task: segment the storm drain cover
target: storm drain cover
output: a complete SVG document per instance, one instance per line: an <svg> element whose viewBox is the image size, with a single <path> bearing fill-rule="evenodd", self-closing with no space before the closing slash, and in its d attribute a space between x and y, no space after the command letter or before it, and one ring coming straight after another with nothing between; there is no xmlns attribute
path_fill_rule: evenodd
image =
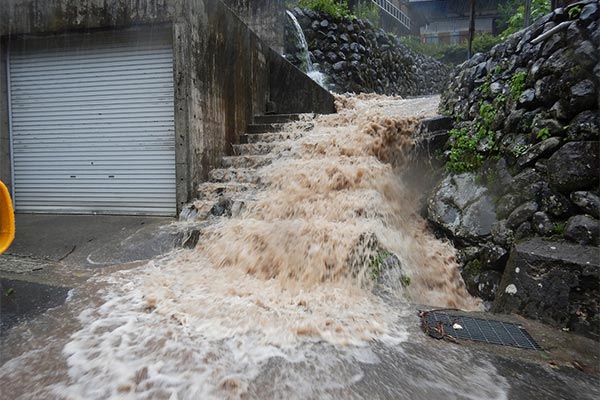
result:
<svg viewBox="0 0 600 400"><path fill-rule="evenodd" d="M526 349L541 350L541 348L524 328L517 324L491 320L449 314L441 311L425 311L420 313L423 328L426 333L431 336L438 339L463 339L493 344L516 347Z"/></svg>

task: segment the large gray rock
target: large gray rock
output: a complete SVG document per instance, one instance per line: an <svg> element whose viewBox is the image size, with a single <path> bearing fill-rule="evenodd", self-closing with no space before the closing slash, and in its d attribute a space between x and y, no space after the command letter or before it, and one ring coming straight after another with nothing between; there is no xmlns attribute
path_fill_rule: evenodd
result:
<svg viewBox="0 0 600 400"><path fill-rule="evenodd" d="M498 201L496 205L496 211L498 218L503 219L507 218L514 209L520 204L521 198L520 196L510 193L501 197Z"/></svg>
<svg viewBox="0 0 600 400"><path fill-rule="evenodd" d="M575 113L594 108L598 101L597 96L596 87L594 83L591 79L586 79L571 87L570 92L569 104L572 112Z"/></svg>
<svg viewBox="0 0 600 400"><path fill-rule="evenodd" d="M569 140L590 140L597 139L600 135L600 117L597 111L584 111L573 118L567 131L567 136Z"/></svg>
<svg viewBox="0 0 600 400"><path fill-rule="evenodd" d="M549 236L553 231L554 225L547 214L544 212L536 212L532 218L532 227L534 231L543 236Z"/></svg>
<svg viewBox="0 0 600 400"><path fill-rule="evenodd" d="M493 301L497 291L501 278L501 273L494 270L476 270L472 271L463 271L462 275L468 291L473 295L478 297L487 303Z"/></svg>
<svg viewBox="0 0 600 400"><path fill-rule="evenodd" d="M555 137L551 137L533 146L517 159L518 164L522 167L530 164L542 156L552 151L560 145L560 140Z"/></svg>
<svg viewBox="0 0 600 400"><path fill-rule="evenodd" d="M500 220L495 223L492 227L491 232L493 242L499 245L507 248L511 247L514 240L514 231L508 228L506 220Z"/></svg>
<svg viewBox="0 0 600 400"><path fill-rule="evenodd" d="M537 103L534 89L526 89L520 96L518 100L519 105L527 109L532 109L536 107Z"/></svg>
<svg viewBox="0 0 600 400"><path fill-rule="evenodd" d="M570 197L572 202L582 209L585 212L597 218L600 218L600 197L595 194L591 192L583 191L576 192L572 192Z"/></svg>
<svg viewBox="0 0 600 400"><path fill-rule="evenodd" d="M577 215L568 219L565 229L564 236L567 239L580 244L598 244L600 230L599 221L586 215Z"/></svg>
<svg viewBox="0 0 600 400"><path fill-rule="evenodd" d="M543 189L545 185L544 178L539 172L532 168L528 168L513 177L510 190L513 193L524 199L530 200L536 198Z"/></svg>
<svg viewBox="0 0 600 400"><path fill-rule="evenodd" d="M558 327L565 327L597 339L599 338L600 328L598 311L600 306L600 266L597 247L578 245L555 241L547 241L537 238L532 240L519 243L513 248L492 308L493 312L508 313L517 313L527 317L540 320Z"/></svg>
<svg viewBox="0 0 600 400"><path fill-rule="evenodd" d="M539 208L538 204L534 201L529 201L517 207L509 216L507 220L507 225L509 228L514 229L518 227L525 222L529 220L538 209Z"/></svg>
<svg viewBox="0 0 600 400"><path fill-rule="evenodd" d="M579 17L581 21L586 22L590 22L598 19L600 14L598 4L593 2L591 2L591 3L584 6L580 13Z"/></svg>
<svg viewBox="0 0 600 400"><path fill-rule="evenodd" d="M548 172L550 183L560 191L567 192L586 189L598 185L600 178L598 173L599 169L599 153L600 149L598 141L580 141L576 142L569 142L564 145L550 157L549 164L551 167Z"/></svg>
<svg viewBox="0 0 600 400"><path fill-rule="evenodd" d="M467 173L459 175L447 175L435 190L428 203L428 219L460 241L477 241L490 235L492 226L496 221L496 215L492 198L485 187L477 183L474 174Z"/></svg>

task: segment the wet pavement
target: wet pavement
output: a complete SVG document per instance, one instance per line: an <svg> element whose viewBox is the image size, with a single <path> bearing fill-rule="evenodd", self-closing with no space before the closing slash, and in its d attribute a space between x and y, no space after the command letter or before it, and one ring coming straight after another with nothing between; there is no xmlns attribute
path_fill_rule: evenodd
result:
<svg viewBox="0 0 600 400"><path fill-rule="evenodd" d="M0 331L4 332L22 320L31 318L64 302L70 290L82 284L99 268L117 265L139 265L157 256L171 251L185 240L186 230L174 225L175 219L171 218L123 216L64 215L16 214L16 238L11 246L0 258Z"/></svg>
<svg viewBox="0 0 600 400"><path fill-rule="evenodd" d="M0 333L4 332L25 319L30 319L50 308L60 306L67 298L70 288L62 286L55 286L21 280L16 280L0 278Z"/></svg>
<svg viewBox="0 0 600 400"><path fill-rule="evenodd" d="M170 228L175 219L158 217L78 215L16 214L16 239L5 254L11 256L15 256L54 262L68 265L88 267L105 266L147 260L172 250L178 241L176 228Z"/></svg>

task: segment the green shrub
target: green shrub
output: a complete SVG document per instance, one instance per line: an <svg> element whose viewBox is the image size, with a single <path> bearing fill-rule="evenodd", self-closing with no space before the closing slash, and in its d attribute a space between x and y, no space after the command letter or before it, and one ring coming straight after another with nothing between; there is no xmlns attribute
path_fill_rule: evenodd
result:
<svg viewBox="0 0 600 400"><path fill-rule="evenodd" d="M328 14L334 18L341 18L346 17L351 15L350 11L348 7L347 0L299 0L298 3L299 7L310 9L314 11L324 12Z"/></svg>
<svg viewBox="0 0 600 400"><path fill-rule="evenodd" d="M510 85L510 94L512 99L516 101L520 97L523 92L525 88L525 84L527 76L527 73L523 71L517 73L511 78Z"/></svg>
<svg viewBox="0 0 600 400"><path fill-rule="evenodd" d="M430 56L439 59L441 52L442 46L436 44L432 44L422 43L420 39L416 37L412 36L402 36L398 39L405 45L414 51L418 53Z"/></svg>
<svg viewBox="0 0 600 400"><path fill-rule="evenodd" d="M373 2L369 0L364 0L357 4L353 11L356 18L369 20L375 27L379 27L380 22L379 11L379 7Z"/></svg>
<svg viewBox="0 0 600 400"><path fill-rule="evenodd" d="M472 46L473 53L484 53L489 51L492 47L501 42L500 36L496 36L486 33L482 34L476 34L473 39Z"/></svg>
<svg viewBox="0 0 600 400"><path fill-rule="evenodd" d="M536 135L537 139L541 140L545 140L549 138L551 136L549 128L545 127L541 129L540 129Z"/></svg>
<svg viewBox="0 0 600 400"><path fill-rule="evenodd" d="M531 147L528 145L524 144L520 144L514 148L512 152L514 156L518 158L519 157L525 153Z"/></svg>
<svg viewBox="0 0 600 400"><path fill-rule="evenodd" d="M581 5L577 5L572 7L568 10L568 14L570 19L574 19L578 18L581 12L582 8L582 6Z"/></svg>
<svg viewBox="0 0 600 400"><path fill-rule="evenodd" d="M456 65L462 63L467 59L468 48L468 43L466 42L459 44L431 43L421 43L420 39L410 36L400 37L401 42L416 52L430 56L444 63ZM473 41L473 53L489 51L492 47L500 42L500 38L489 34L477 34Z"/></svg>
<svg viewBox="0 0 600 400"><path fill-rule="evenodd" d="M566 222L559 222L554 224L552 230L554 235L562 236L564 233L566 226Z"/></svg>
<svg viewBox="0 0 600 400"><path fill-rule="evenodd" d="M522 0L510 0L503 4L499 4L500 22L500 29L504 29L500 36L504 40L510 35L524 28L524 23L525 7ZM531 9L531 22L532 22L551 11L551 5L549 0L532 0Z"/></svg>
<svg viewBox="0 0 600 400"><path fill-rule="evenodd" d="M406 275L402 275L401 279L401 283L403 287L405 287L409 286L411 282L411 278L410 277Z"/></svg>
<svg viewBox="0 0 600 400"><path fill-rule="evenodd" d="M384 261L392 254L384 250L379 252L370 260L369 267L369 276L373 281L377 280L381 273L384 265Z"/></svg>
<svg viewBox="0 0 600 400"><path fill-rule="evenodd" d="M497 115L497 109L504 106L503 99L501 102L487 103L480 101L479 106L479 115L473 122L470 129L466 127L459 129L453 129L449 132L452 139L448 160L446 164L447 170L454 173L462 173L475 170L480 167L485 158L483 153L490 152L496 152L498 148L495 138L495 132L492 128ZM485 140L487 141L485 150L478 150L478 145Z"/></svg>
<svg viewBox="0 0 600 400"><path fill-rule="evenodd" d="M449 155L449 159L445 166L450 172L457 173L462 173L474 170L480 166L483 160L483 156L477 152L477 145L480 139L478 134L471 134L468 129L468 128L464 127L459 129L453 129L449 132L452 139L452 143Z"/></svg>

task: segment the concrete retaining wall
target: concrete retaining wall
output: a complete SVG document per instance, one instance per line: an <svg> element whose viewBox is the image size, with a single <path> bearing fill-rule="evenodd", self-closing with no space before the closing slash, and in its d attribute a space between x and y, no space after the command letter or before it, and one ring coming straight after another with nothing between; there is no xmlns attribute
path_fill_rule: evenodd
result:
<svg viewBox="0 0 600 400"><path fill-rule="evenodd" d="M264 113L268 101L275 101L277 112L306 112L327 113L334 112L333 97L263 43L221 0L2 0L0 11L0 54L5 61L9 42L19 37L63 34L101 30L151 29L166 27L172 30L174 62L177 196L178 209L195 195L197 184L206 178L209 170L217 165L221 156L231 153L231 144L237 143L254 115ZM1 62L0 74L0 179L10 185L9 136L5 62Z"/></svg>
<svg viewBox="0 0 600 400"><path fill-rule="evenodd" d="M251 30L257 34L260 39L279 54L283 54L284 38L284 25L286 21L285 13L287 0L222 0Z"/></svg>

